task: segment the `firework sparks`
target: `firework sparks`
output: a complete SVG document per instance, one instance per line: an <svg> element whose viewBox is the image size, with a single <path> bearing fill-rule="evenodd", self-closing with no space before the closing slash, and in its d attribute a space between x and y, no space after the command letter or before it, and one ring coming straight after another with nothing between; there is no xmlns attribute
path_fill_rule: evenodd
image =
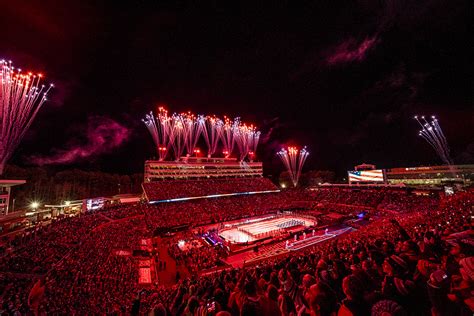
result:
<svg viewBox="0 0 474 316"><path fill-rule="evenodd" d="M419 132L419 136L423 137L433 148L444 163L448 165L452 165L452 160L450 156L450 152L445 135L444 134L438 121L435 116L431 116L431 123L423 116L415 116L414 119L419 123L422 128Z"/></svg>
<svg viewBox="0 0 474 316"><path fill-rule="evenodd" d="M234 137L238 146L240 155L239 157L242 162L245 158L245 157L253 155L256 151L256 147L257 147L260 135L260 132L256 130L256 128L252 125L248 126L245 124L241 124L234 127Z"/></svg>
<svg viewBox="0 0 474 316"><path fill-rule="evenodd" d="M234 135L235 127L239 125L239 118L237 118L233 121L226 117L224 117L224 124L222 129L221 138L223 145L223 153L225 157L226 158L230 157L233 151L235 143Z"/></svg>
<svg viewBox="0 0 474 316"><path fill-rule="evenodd" d="M284 164L289 174L294 187L296 187L298 183L301 174L302 168L309 154L305 146L303 149L299 150L295 147L288 147L288 149L281 149L277 154L280 158Z"/></svg>
<svg viewBox="0 0 474 316"><path fill-rule="evenodd" d="M200 117L202 118L201 124L203 125L203 133L208 149L208 158L212 157L212 155L216 152L219 140L222 136L221 135L223 131L223 125L224 125L223 121L215 116L209 116L204 119L204 117Z"/></svg>
<svg viewBox="0 0 474 316"><path fill-rule="evenodd" d="M47 99L47 94L53 85L47 87L42 84L42 74L22 73L20 69L15 69L10 61L0 60L0 134L0 176L2 173L7 161L11 156L30 126L42 105Z"/></svg>
<svg viewBox="0 0 474 316"><path fill-rule="evenodd" d="M176 114L169 116L164 108L159 108L158 116L155 118L152 112L146 115L143 121L150 133L158 151L159 160L164 160L168 157L173 156L176 161L182 158L184 154L188 157L199 152L196 148L202 134L207 150L208 159L217 153L220 142L222 146L222 152L225 158L229 158L233 152L236 143L238 148L238 157L241 162L247 157L253 160L259 143L260 133L254 125L248 125L242 122L238 117L233 120L226 117L221 119L214 115L207 116L201 115L195 115L191 112Z"/></svg>
<svg viewBox="0 0 474 316"><path fill-rule="evenodd" d="M163 161L166 157L168 151L169 135L169 127L168 123L170 119L169 118L166 110L162 106L158 110L158 114L156 118L154 117L153 112L151 112L145 116L146 117L142 120L148 129L152 137L155 144L160 161Z"/></svg>

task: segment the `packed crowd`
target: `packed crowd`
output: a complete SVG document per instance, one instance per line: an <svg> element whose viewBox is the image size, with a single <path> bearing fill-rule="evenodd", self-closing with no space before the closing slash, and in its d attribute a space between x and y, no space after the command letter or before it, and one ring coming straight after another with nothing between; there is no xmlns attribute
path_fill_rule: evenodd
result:
<svg viewBox="0 0 474 316"><path fill-rule="evenodd" d="M193 274L196 274L200 271L213 268L219 265L222 265L220 259L224 259L228 254L225 247L211 245L203 241L203 239L198 239L192 233L188 233L187 236L180 234L176 237L166 240L168 252L176 261L177 265L181 264L186 266L189 271ZM181 241L182 244L178 243Z"/></svg>
<svg viewBox="0 0 474 316"><path fill-rule="evenodd" d="M340 223L348 217L339 215L356 215L362 212L370 212L379 215L386 212L374 202L382 203L387 200L399 211L405 210L407 212L415 209L427 212L434 209L439 201L435 196L426 196L408 195L404 192L384 190L368 190L363 194L359 191L350 192L346 189L333 188L334 192L329 189L324 189L315 196L313 191L309 194L296 190L285 191L277 194L254 196L232 197L224 199L189 201L176 204L174 203L161 205L156 209L150 209L147 218L152 227L156 226L183 223L198 226L203 224L223 222L242 217L244 213L249 216L256 216L271 213L282 209L285 201L307 199L318 202L312 209L297 210L299 214L311 215L316 218L319 225L331 225ZM225 258L225 253L221 248L208 245L197 247L187 251L182 251L177 245L177 240L185 240L191 242L196 240L197 236L189 236L190 230L187 235L181 233L169 243L170 254L180 263L185 265L192 273L202 270L214 268L223 265L219 258ZM350 202L356 205L340 204L338 202ZM319 202L316 198L320 198L324 203ZM374 205L369 207L363 205ZM341 192L341 196L336 193ZM219 217L214 216L219 213Z"/></svg>
<svg viewBox="0 0 474 316"><path fill-rule="evenodd" d="M291 201L302 196L301 191L289 191L284 191L286 192L237 196L215 199L203 199L186 201L174 203L163 203L155 206L143 205L143 209L146 214L147 220L150 227L171 227L186 224L191 226L195 226L212 223L217 223L247 217L262 215L280 210L291 206Z"/></svg>
<svg viewBox="0 0 474 316"><path fill-rule="evenodd" d="M470 234L474 199L474 193L466 193L444 200L440 209L416 211L406 214L397 221L393 218L382 218L336 240L318 245L297 254L293 253L282 259L270 260L245 269L230 269L215 275L183 280L173 291L143 298L144 306L154 306L152 313L163 315L201 315L221 313L220 315L396 315L472 315L474 308L474 251ZM466 232L457 238L452 238L454 232Z"/></svg>
<svg viewBox="0 0 474 316"><path fill-rule="evenodd" d="M34 279L30 276L24 275L16 275L9 273L5 273L1 272L0 275L0 292L1 296L0 315L7 314L13 314L16 312L21 315L25 314L30 310L28 304L28 296L33 286Z"/></svg>
<svg viewBox="0 0 474 316"><path fill-rule="evenodd" d="M5 253L0 259L0 313L21 315L32 311L39 314L142 314L150 312L163 315L192 315L215 314L219 311L245 315L330 315L339 312L343 315L382 315L385 310L393 315L420 314L435 315L472 314L473 306L474 263L470 235L466 233L451 235L470 229L474 202L474 193L460 193L450 198L420 198L410 195L393 196L392 192L358 194L325 192L321 199L325 203L369 205L375 209L389 207L397 212L384 213L365 226L332 242L326 242L309 249L244 269L230 269L216 275L184 278L174 288L167 288L156 284L144 291L138 283L138 263L136 257L114 255L118 249L132 251L138 248L142 239L151 237L155 227L169 227L185 224L191 226L265 214L290 206L292 201L309 200L319 204L318 196L297 190L273 194L253 195L193 201L153 206L143 204L110 208L102 213L96 212L54 222L28 235L19 236L9 244ZM173 254L176 248L169 247L170 253L194 272L213 266L222 254L211 247L195 247L191 252ZM45 289L41 299L32 299L29 292L39 282ZM398 221L390 221L390 216L397 216Z"/></svg>
<svg viewBox="0 0 474 316"><path fill-rule="evenodd" d="M21 312L29 310L28 303L28 295L34 284L46 274L51 271L56 263L60 261L69 253L81 248L83 240L91 233L94 228L106 222L106 218L92 214L85 214L80 217L66 218L59 220L55 220L47 226L38 226L32 231L18 235L5 246L6 250L0 258L0 279L2 283L0 290L0 314L7 313Z"/></svg>
<svg viewBox="0 0 474 316"><path fill-rule="evenodd" d="M113 222L99 230L94 230L88 238L84 238L81 247L77 251L71 252L62 260L56 264L53 270L47 275L45 296L38 308L39 313L58 315L83 315L113 313L125 313L127 305L131 304L131 295L138 287L138 260L132 256L123 256L115 255L115 250L133 250L140 242L146 227L141 219L134 218L126 221Z"/></svg>
<svg viewBox="0 0 474 316"><path fill-rule="evenodd" d="M317 189L309 191L308 195L315 200L323 204L338 204L355 206L376 207L384 198L387 193L391 195L396 192L392 190L370 189L357 190L343 187L322 187Z"/></svg>
<svg viewBox="0 0 474 316"><path fill-rule="evenodd" d="M100 214L110 219L116 220L119 219L127 218L144 215L144 209L146 206L146 204L141 204L138 208L136 204L120 204L114 205L108 207L100 212Z"/></svg>
<svg viewBox="0 0 474 316"><path fill-rule="evenodd" d="M258 177L252 178L235 178L230 181L226 179L185 180L172 180L152 182L142 184L149 201L157 201L180 198L205 196L222 194L226 194L247 192L270 191L277 190L277 188L268 178Z"/></svg>
<svg viewBox="0 0 474 316"><path fill-rule="evenodd" d="M11 241L5 255L0 258L0 263L1 271L10 272L18 272L26 274L43 274L51 269L52 265L60 259L69 249L78 247L84 235L86 235L95 227L108 220L92 214L88 214L80 217L67 218L53 222L49 225L37 227L34 232L26 233L19 235Z"/></svg>
<svg viewBox="0 0 474 316"><path fill-rule="evenodd" d="M403 192L398 192L398 194L386 194L378 205L377 210L381 211L404 212L410 212L418 210L422 207L430 209L434 208L438 204L439 200L431 196L421 195L408 195Z"/></svg>
<svg viewBox="0 0 474 316"><path fill-rule="evenodd" d="M438 196L432 193L428 195L421 195L409 194L405 189L385 189L381 188L356 190L352 189L332 187L333 188L321 188L309 191L308 195L318 203L314 205L314 208L324 210L330 212L335 212L343 214L347 214L364 211L370 212L373 214L388 212L409 212L417 210L421 208L432 209L439 203Z"/></svg>

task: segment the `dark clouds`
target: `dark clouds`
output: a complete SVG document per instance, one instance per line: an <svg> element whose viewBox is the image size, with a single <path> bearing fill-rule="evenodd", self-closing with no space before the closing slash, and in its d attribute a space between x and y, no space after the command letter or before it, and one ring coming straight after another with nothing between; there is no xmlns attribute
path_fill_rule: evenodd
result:
<svg viewBox="0 0 474 316"><path fill-rule="evenodd" d="M333 49L330 50L329 56L326 57L326 61L328 65L335 65L342 64L350 62L360 62L364 60L367 56L370 50L374 49L379 39L375 36L366 38L361 42L359 43L353 38L346 40Z"/></svg>
<svg viewBox="0 0 474 316"><path fill-rule="evenodd" d="M430 150L416 138L417 128L411 119L413 114L438 114L455 156L460 156L474 137L472 129L466 121L472 113L472 48L468 26L471 19L469 1L335 1L328 2L316 1L304 4L281 2L277 5L226 3L187 5L182 2L171 4L153 1L103 1L33 1L7 2L1 7L6 16L0 23L5 32L0 43L0 57L12 59L16 65L45 73L48 81L57 85L13 159L14 163L22 164L32 154L48 158L51 148L69 148L71 125L86 134L88 116L105 116L133 128L130 139L110 154L103 155L96 167L106 170L125 172L142 170L144 160L154 155L152 141L139 119L161 102L166 103L171 112L189 110L200 113L214 113L240 117L263 127L265 133L259 153L271 172L280 170L273 150L285 143L308 145L311 152L307 165L316 168L332 168L341 172L363 160L385 167L420 164L440 163ZM88 166L88 159L70 166ZM276 116L278 121L267 125Z"/></svg>
<svg viewBox="0 0 474 316"><path fill-rule="evenodd" d="M83 162L87 160L92 160L103 154L109 153L126 142L130 135L130 131L126 127L115 121L109 118L103 117L90 117L87 123L87 127L85 131L85 135L80 135L85 141L80 141L77 136L70 140L65 149L52 149L52 155L48 156L34 156L29 159L31 163L42 166L55 164L68 165Z"/></svg>

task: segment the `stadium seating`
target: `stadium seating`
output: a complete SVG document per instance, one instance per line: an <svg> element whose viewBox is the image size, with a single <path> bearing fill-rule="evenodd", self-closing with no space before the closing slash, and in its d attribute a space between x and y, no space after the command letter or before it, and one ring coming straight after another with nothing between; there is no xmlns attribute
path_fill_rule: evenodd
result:
<svg viewBox="0 0 474 316"><path fill-rule="evenodd" d="M451 197L402 195L388 190L364 194L335 190L318 196L303 190L287 191L265 195L251 195L164 204L153 206L146 204L125 205L58 221L44 227L38 227L32 234L19 236L8 243L6 253L0 257L0 299L2 314L127 314L142 315L151 312L167 315L190 315L207 314L209 301L217 311L226 311L233 315L272 315L276 314L327 315L334 313L353 315L411 315L465 315L473 313L474 269L474 253L469 231L472 227L473 192L458 193ZM275 258L268 258L243 270L230 268L216 274L197 276L200 270L214 267L227 255L218 248L208 245L182 250L176 245L179 238L192 241L194 233L192 229L163 241L176 261L187 268L193 276L179 279L175 287L164 286L156 280L145 288L139 284L140 259L133 256L118 256L116 251L139 249L143 239L151 237L154 227L187 223L195 225L211 221L228 220L262 214L287 205L294 200L307 200L319 204L338 204L371 205L379 214L366 225L357 226L357 230L343 235L336 240L328 241ZM383 212L386 207L396 212Z"/></svg>
<svg viewBox="0 0 474 316"><path fill-rule="evenodd" d="M146 196L149 201L160 201L174 199L194 197L200 197L224 194L229 194L251 192L274 191L279 189L268 179L261 177L243 178L221 179L189 180L172 180L144 183L143 186Z"/></svg>

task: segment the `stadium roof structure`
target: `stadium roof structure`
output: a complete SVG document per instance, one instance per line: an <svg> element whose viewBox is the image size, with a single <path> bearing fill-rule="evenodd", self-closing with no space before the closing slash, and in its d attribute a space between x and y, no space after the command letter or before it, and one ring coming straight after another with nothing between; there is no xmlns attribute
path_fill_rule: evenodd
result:
<svg viewBox="0 0 474 316"><path fill-rule="evenodd" d="M0 187L10 187L18 185L21 185L26 183L26 180L18 180L4 179L0 179Z"/></svg>
<svg viewBox="0 0 474 316"><path fill-rule="evenodd" d="M376 165L372 164L371 164L364 163L360 164L354 167L355 170L372 170L376 169Z"/></svg>

